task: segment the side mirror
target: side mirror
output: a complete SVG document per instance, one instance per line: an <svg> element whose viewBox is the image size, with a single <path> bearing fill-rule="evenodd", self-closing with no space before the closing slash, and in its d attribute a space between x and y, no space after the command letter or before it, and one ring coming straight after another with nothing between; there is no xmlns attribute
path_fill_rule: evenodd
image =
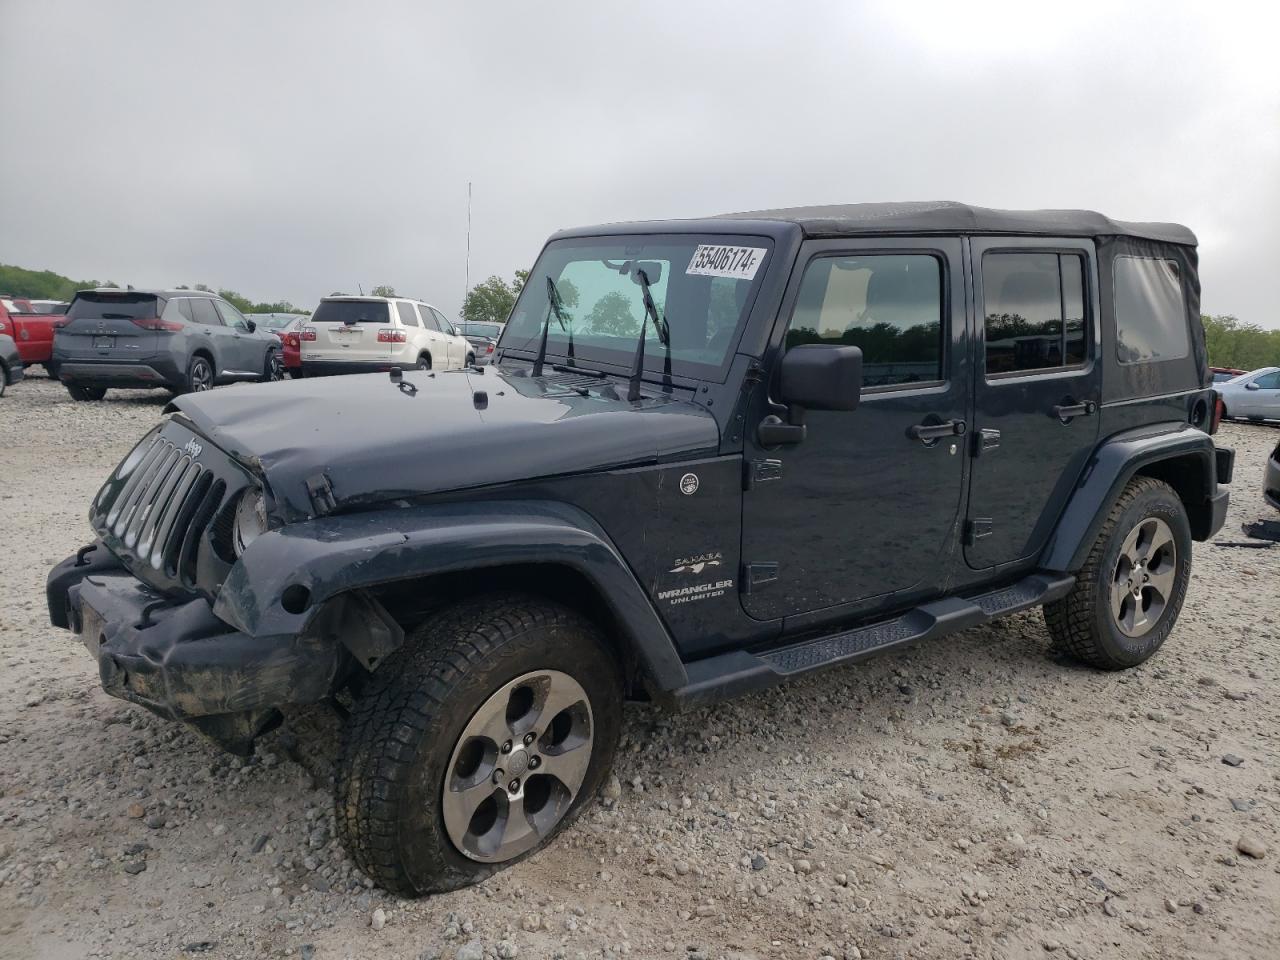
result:
<svg viewBox="0 0 1280 960"><path fill-rule="evenodd" d="M247 327L249 332L252 333L256 331L257 327L256 321L250 319L246 320Z"/></svg>
<svg viewBox="0 0 1280 960"><path fill-rule="evenodd" d="M1260 385L1256 381L1246 384L1245 387L1247 390L1254 391L1261 389Z"/></svg>
<svg viewBox="0 0 1280 960"><path fill-rule="evenodd" d="M780 401L790 406L796 406L806 409L852 411L858 407L862 384L862 353L860 347L843 345L803 344L788 349L782 358L780 373Z"/></svg>
<svg viewBox="0 0 1280 960"><path fill-rule="evenodd" d="M759 442L766 447L802 441L806 436L805 415L806 409L852 411L858 407L862 384L862 354L860 348L846 345L803 344L788 349L781 360L779 382L779 400L787 406L787 416L785 422L775 414L765 418L756 429Z"/></svg>

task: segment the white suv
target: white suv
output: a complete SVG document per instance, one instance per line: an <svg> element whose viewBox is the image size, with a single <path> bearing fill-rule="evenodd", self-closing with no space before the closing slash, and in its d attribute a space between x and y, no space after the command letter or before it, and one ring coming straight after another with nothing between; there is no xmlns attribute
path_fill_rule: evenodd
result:
<svg viewBox="0 0 1280 960"><path fill-rule="evenodd" d="M458 333L440 311L423 302L400 298L343 296L323 298L307 323L300 331L300 357L303 376L330 373L384 371L393 367L446 370L461 368L474 362L474 347Z"/></svg>

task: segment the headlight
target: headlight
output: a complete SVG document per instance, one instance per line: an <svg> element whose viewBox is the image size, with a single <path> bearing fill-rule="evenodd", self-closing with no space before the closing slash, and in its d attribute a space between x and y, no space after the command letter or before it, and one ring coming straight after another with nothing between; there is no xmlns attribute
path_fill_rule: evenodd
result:
<svg viewBox="0 0 1280 960"><path fill-rule="evenodd" d="M237 558L258 536L267 531L265 500L262 493L256 490L250 489L241 496L236 507L233 525L233 547Z"/></svg>

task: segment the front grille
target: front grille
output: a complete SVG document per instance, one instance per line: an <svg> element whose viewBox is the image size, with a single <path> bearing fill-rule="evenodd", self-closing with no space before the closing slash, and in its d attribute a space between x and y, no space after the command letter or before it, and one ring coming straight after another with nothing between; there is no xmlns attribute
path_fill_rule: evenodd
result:
<svg viewBox="0 0 1280 960"><path fill-rule="evenodd" d="M105 516L101 519L102 527L125 551L169 579L175 579L189 587L195 586L197 550L201 537L226 493L226 483L161 434L150 439L150 445L130 456L134 465L118 488Z"/></svg>

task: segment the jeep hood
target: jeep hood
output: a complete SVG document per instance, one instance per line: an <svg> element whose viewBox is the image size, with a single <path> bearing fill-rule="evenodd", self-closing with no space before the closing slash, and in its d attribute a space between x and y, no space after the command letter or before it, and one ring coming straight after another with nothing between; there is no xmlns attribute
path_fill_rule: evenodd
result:
<svg viewBox="0 0 1280 960"><path fill-rule="evenodd" d="M317 514L307 487L326 477L337 508L531 479L652 463L686 456L715 454L719 440L718 426L710 413L695 404L662 396L627 403L624 387L607 380L576 375L528 376L525 370L488 367L485 373L407 371L400 386L383 373L307 379L224 389L179 397L170 406L221 449L265 477L283 520L292 521Z"/></svg>

